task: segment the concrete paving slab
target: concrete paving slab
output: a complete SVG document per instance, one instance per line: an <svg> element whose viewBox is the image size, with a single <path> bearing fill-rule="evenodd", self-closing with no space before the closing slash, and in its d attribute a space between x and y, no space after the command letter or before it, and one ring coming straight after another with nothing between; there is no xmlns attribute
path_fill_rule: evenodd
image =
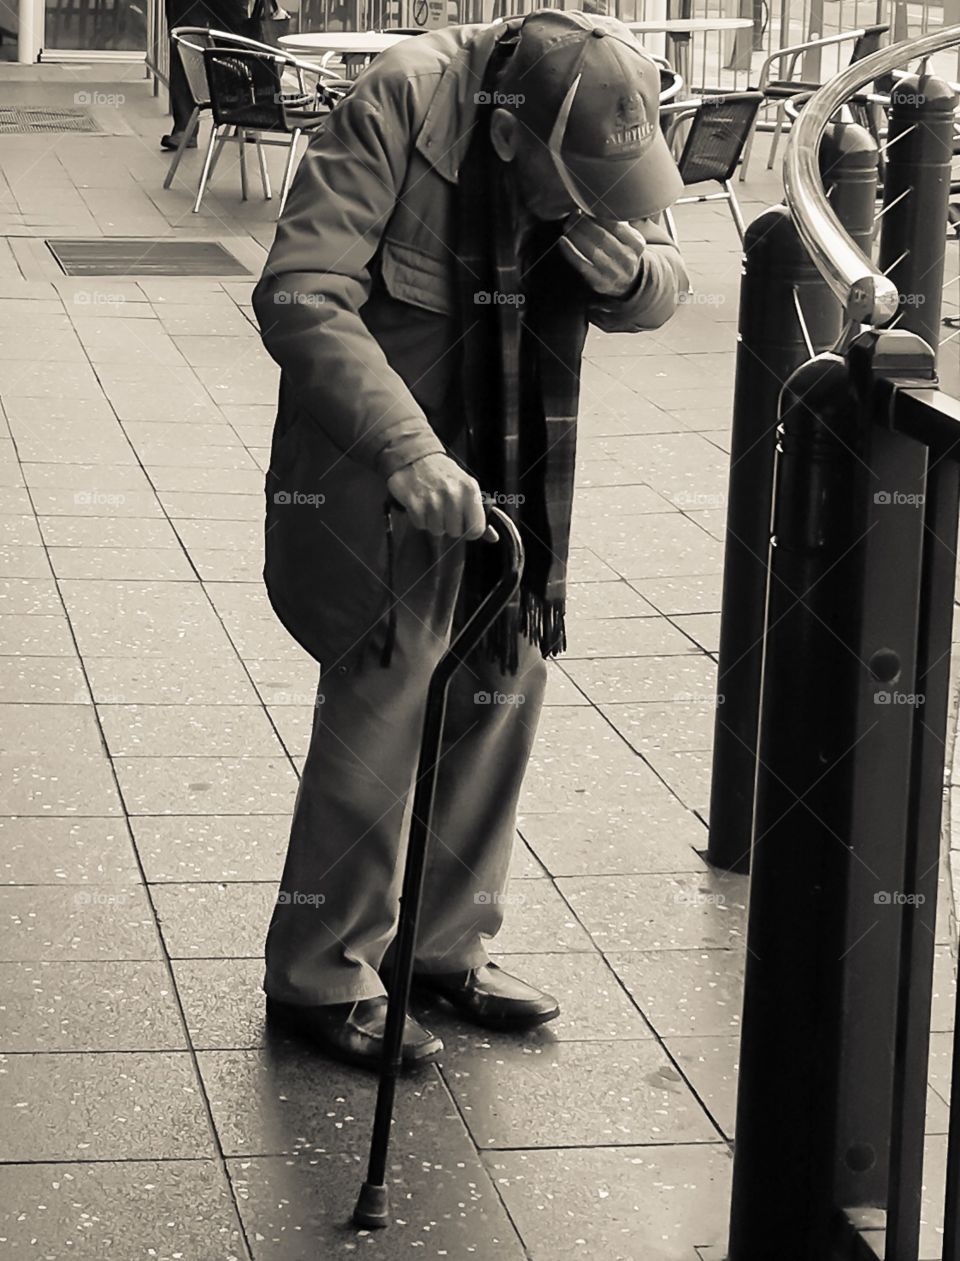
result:
<svg viewBox="0 0 960 1261"><path fill-rule="evenodd" d="M0 1051L26 1053L187 1050L186 1038L173 988L165 964L158 962L44 962L0 964L4 1023L0 1038Z"/></svg>
<svg viewBox="0 0 960 1261"><path fill-rule="evenodd" d="M0 945L0 961L74 960L89 961L122 960L155 960L161 955L153 914L144 888L132 878L122 883L63 886L42 885L0 887L0 922L6 926Z"/></svg>
<svg viewBox="0 0 960 1261"><path fill-rule="evenodd" d="M121 757L113 761L127 813L131 815L186 814L273 814L292 809L297 785L296 778L288 762L278 750L277 756L249 758L185 757Z"/></svg>
<svg viewBox="0 0 960 1261"><path fill-rule="evenodd" d="M712 1143L656 1147L507 1152L485 1155L485 1164L533 1256L565 1261L586 1256L618 1258L622 1261L692 1261L694 1245L724 1240L732 1163L726 1146Z"/></svg>
<svg viewBox="0 0 960 1261"><path fill-rule="evenodd" d="M281 751L276 734L263 711L245 706L206 706L193 705L112 705L104 707L100 715L105 740L112 756L120 758L138 757L161 758L190 756L195 757L269 757L279 755Z"/></svg>
<svg viewBox="0 0 960 1261"><path fill-rule="evenodd" d="M140 817L130 821L137 849L149 882L221 882L226 881L279 883L291 820L284 814L250 817L232 816Z"/></svg>
<svg viewBox="0 0 960 1261"><path fill-rule="evenodd" d="M114 886L139 882L136 858L125 821L116 817L88 818L46 817L42 818L0 817L0 881L12 885L53 885L102 884Z"/></svg>
<svg viewBox="0 0 960 1261"><path fill-rule="evenodd" d="M259 705L259 698L242 664L233 654L222 653L218 655L140 658L88 657L84 663L94 698L98 705L122 704L233 705Z"/></svg>
<svg viewBox="0 0 960 1261"><path fill-rule="evenodd" d="M706 869L701 873L566 877L556 880L559 889L601 950L687 949L702 946L725 949L736 947L743 936L745 920L746 878Z"/></svg>
<svg viewBox="0 0 960 1261"><path fill-rule="evenodd" d="M389 1186L398 1217L387 1232L355 1232L346 1224L365 1172L360 1154L346 1152L229 1161L229 1167L240 1213L252 1239L256 1261L312 1261L320 1248L324 1257L365 1255L373 1261L390 1261L408 1249L438 1257L468 1256L479 1261L522 1261L526 1254L488 1176L467 1139L458 1145L448 1144L430 1160L421 1160L414 1151L402 1150L390 1169Z"/></svg>
<svg viewBox="0 0 960 1261"><path fill-rule="evenodd" d="M80 1261L95 1261L113 1248L130 1261L159 1257L172 1259L178 1252L194 1261L239 1261L244 1251L242 1235L222 1167L212 1160L178 1160L0 1165L0 1230L12 1252L34 1250L38 1256L55 1256L63 1248Z"/></svg>
<svg viewBox="0 0 960 1261"><path fill-rule="evenodd" d="M629 1042L572 1041L532 1047L477 1049L461 1067L455 1059L442 1070L478 1148L574 1147L712 1141L718 1134L660 1046L652 1040Z"/></svg>
<svg viewBox="0 0 960 1261"><path fill-rule="evenodd" d="M186 1052L112 1053L9 1056L0 1075L0 1160L5 1161L103 1161L211 1157L214 1149L190 1056Z"/></svg>
<svg viewBox="0 0 960 1261"><path fill-rule="evenodd" d="M276 884L273 880L261 883L158 884L152 887L152 896L167 951L171 958L200 958L259 957L262 953L262 945L277 898Z"/></svg>
<svg viewBox="0 0 960 1261"><path fill-rule="evenodd" d="M332 1153L364 1154L369 1142L370 1122L376 1091L376 1076L362 1070L330 1063L298 1045L271 1039L265 1048L254 1050L200 1051L197 1060L223 1150L228 1157L297 1154L316 1156ZM455 1107L436 1070L429 1066L404 1079L404 1089L398 1092L392 1151L398 1156L405 1151L415 1152L418 1161L423 1161L444 1142L456 1143L456 1135L465 1133ZM345 1216L352 1210L355 1196L351 1196Z"/></svg>

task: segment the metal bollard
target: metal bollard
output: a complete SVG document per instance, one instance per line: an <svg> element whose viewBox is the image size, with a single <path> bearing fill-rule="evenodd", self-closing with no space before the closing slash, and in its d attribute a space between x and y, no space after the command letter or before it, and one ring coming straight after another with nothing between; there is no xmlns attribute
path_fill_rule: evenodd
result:
<svg viewBox="0 0 960 1261"><path fill-rule="evenodd" d="M878 263L900 291L902 307L895 326L920 335L935 352L939 344L944 263L944 246L950 183L954 114L958 99L949 84L931 75L911 75L898 81L891 95L883 212Z"/></svg>
<svg viewBox="0 0 960 1261"><path fill-rule="evenodd" d="M739 330L731 446L718 677L718 703L715 727L707 859L715 866L740 873L748 871L753 809L761 660L774 457L779 396L784 382L810 355L834 347L841 334L841 311L800 242L785 206L764 211L747 229L740 299ZM854 124L834 124L825 135L820 154L825 186L840 220L858 243L868 244L873 224L876 188L877 148L869 133Z"/></svg>
<svg viewBox="0 0 960 1261"><path fill-rule="evenodd" d="M833 1117L827 1101L835 1096L842 996L836 959L840 956L847 852L843 843L846 765L842 757L851 744L859 663L846 644L855 639L858 604L856 541L862 532L858 514L865 499L865 473L854 455L857 411L850 399L845 361L832 354L802 365L787 383L777 475L775 525L763 685L760 757L765 772L759 779L751 883L745 1007L742 1030L728 1261L811 1261L831 1255Z"/></svg>

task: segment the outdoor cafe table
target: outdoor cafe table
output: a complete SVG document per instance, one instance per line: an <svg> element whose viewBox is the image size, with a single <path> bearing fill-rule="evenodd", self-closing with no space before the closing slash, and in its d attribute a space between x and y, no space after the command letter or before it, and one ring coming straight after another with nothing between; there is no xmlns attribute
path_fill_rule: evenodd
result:
<svg viewBox="0 0 960 1261"><path fill-rule="evenodd" d="M691 41L695 34L710 32L734 32L749 29L754 25L750 17L707 17L697 18L654 18L624 23L635 34L665 33L670 41L672 55L670 59L686 85L691 84Z"/></svg>
<svg viewBox="0 0 960 1261"><path fill-rule="evenodd" d="M405 34L386 32L341 31L330 32L303 33L280 37L279 44L292 53L315 59L319 57L321 66L334 55L343 59L346 77L353 77L366 62L395 44L412 36Z"/></svg>

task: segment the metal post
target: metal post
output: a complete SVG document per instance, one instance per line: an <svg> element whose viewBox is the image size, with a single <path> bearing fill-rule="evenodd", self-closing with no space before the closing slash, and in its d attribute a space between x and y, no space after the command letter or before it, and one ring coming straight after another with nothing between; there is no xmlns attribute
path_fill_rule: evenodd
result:
<svg viewBox="0 0 960 1261"><path fill-rule="evenodd" d="M719 704L715 723L708 860L716 866L738 872L748 871L753 805L762 640L778 400L783 383L810 355L835 346L841 332L841 310L800 242L785 207L766 210L746 229L729 476L718 681ZM820 152L821 169L836 212L856 241L867 243L872 231L876 185L877 152L875 142L862 127L842 123L827 130Z"/></svg>
<svg viewBox="0 0 960 1261"><path fill-rule="evenodd" d="M728 1261L821 1261L831 1255L833 1115L842 1008L837 961L843 950L842 926L848 855L839 838L844 831L858 664L849 647L858 634L859 600L856 543L861 536L866 474L855 454L858 413L849 396L846 362L831 354L802 365L786 384L779 450L763 677L756 821L750 902Z"/></svg>
<svg viewBox="0 0 960 1261"><path fill-rule="evenodd" d="M911 75L898 81L892 93L888 134L883 216L878 263L900 291L902 307L895 326L919 334L935 352L939 343L944 262L944 240L946 229L956 96L948 83L931 75Z"/></svg>

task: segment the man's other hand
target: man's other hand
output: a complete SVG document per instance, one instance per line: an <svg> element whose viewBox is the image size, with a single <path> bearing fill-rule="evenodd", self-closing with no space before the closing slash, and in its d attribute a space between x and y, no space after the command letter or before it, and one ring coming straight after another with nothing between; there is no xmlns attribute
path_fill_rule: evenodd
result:
<svg viewBox="0 0 960 1261"><path fill-rule="evenodd" d="M435 453L421 458L393 473L386 482L390 494L406 511L415 528L426 530L433 535L453 538L478 539L487 531L485 514L479 483L446 455ZM496 533L490 529L486 537L496 539Z"/></svg>
<svg viewBox="0 0 960 1261"><path fill-rule="evenodd" d="M595 293L602 296L621 297L627 294L636 284L646 243L643 234L629 223L609 221L603 222L580 215L572 217L559 241L564 256Z"/></svg>

